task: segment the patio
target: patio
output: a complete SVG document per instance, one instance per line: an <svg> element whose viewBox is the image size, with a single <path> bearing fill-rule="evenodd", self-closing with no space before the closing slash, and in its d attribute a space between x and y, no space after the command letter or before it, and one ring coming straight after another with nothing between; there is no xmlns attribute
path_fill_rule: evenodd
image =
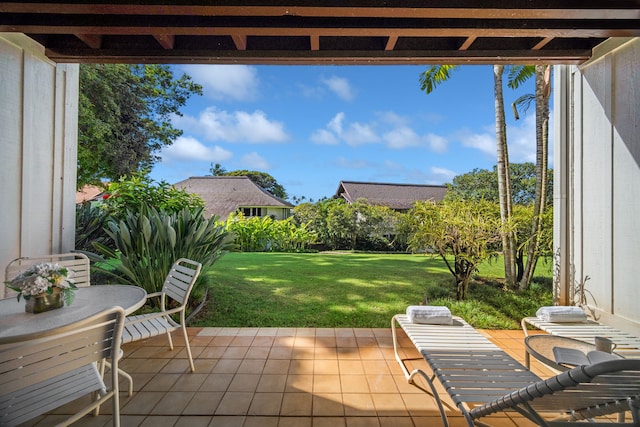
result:
<svg viewBox="0 0 640 427"><path fill-rule="evenodd" d="M175 350L169 351L165 336L123 346L125 354L120 366L134 377L134 393L132 397L126 396L126 382L121 385L121 421L123 426L144 426L289 427L423 426L442 425L434 400L415 387L407 384L394 358L390 329L308 328L190 328L191 344L195 359L196 373L189 373L187 359L179 334L174 334ZM482 331L519 361L524 359L523 332L519 330L507 331ZM106 402L99 417L87 416L74 426L110 426L110 402ZM526 426L532 424L515 414L493 416L490 421L499 426ZM69 405L29 424L42 426L55 424L58 414L69 413L74 409ZM467 425L457 411L451 410L448 417L453 427ZM541 376L553 375L552 371L536 361L532 361L532 370ZM401 341L402 349L409 356L418 354L406 336ZM416 364L427 366L419 359Z"/></svg>

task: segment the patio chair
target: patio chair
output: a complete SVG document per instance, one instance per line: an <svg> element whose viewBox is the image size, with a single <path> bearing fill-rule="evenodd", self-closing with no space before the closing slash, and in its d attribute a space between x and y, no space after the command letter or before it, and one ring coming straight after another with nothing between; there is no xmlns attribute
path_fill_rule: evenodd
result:
<svg viewBox="0 0 640 427"><path fill-rule="evenodd" d="M529 334L528 325L550 334L564 337L571 338L593 344L596 336L606 337L612 340L616 345L615 352L626 358L640 359L640 338L631 334L601 323L589 318L582 321L568 322L545 318L541 316L524 317L520 322L526 338Z"/></svg>
<svg viewBox="0 0 640 427"><path fill-rule="evenodd" d="M113 366L117 368L122 329L125 316L122 308L114 307L80 321L44 333L40 332L21 336L19 340L0 345L0 426L12 426L20 424L88 394L92 395L91 402L60 424L67 425L73 423L92 411L97 414L100 406L108 399L112 399L112 422L115 427L120 425L117 369L113 369L109 388L106 386L98 367L99 362L106 358Z"/></svg>
<svg viewBox="0 0 640 427"><path fill-rule="evenodd" d="M171 336L171 332L182 329L191 372L195 372L193 360L185 323L186 307L190 293L202 267L200 263L185 258L181 258L174 263L166 278L161 291L149 294L148 297L160 297L160 312L129 316L127 316L123 332L123 344L166 334L169 342L169 347L173 351L173 342ZM179 313L180 323L176 322L171 316Z"/></svg>
<svg viewBox="0 0 640 427"><path fill-rule="evenodd" d="M90 286L90 263L89 259L85 254L79 253L63 253L34 257L23 257L12 260L5 268L5 281L9 281L28 268L36 264L47 262L52 263L56 263L74 272L71 277L77 287ZM15 296L15 292L4 286L4 298Z"/></svg>
<svg viewBox="0 0 640 427"><path fill-rule="evenodd" d="M391 324L395 356L408 382L433 396L440 411L444 427L449 425L444 406L452 407L441 400L434 381L437 378L455 406L464 416L468 426L488 426L482 419L489 415L505 411L515 411L539 426L562 426L582 420L592 421L595 417L631 411L634 425L640 425L640 360L627 360L623 359L580 366L544 380L531 372L463 320L455 317L452 325L413 324L405 314L393 316ZM431 376L418 367L410 372L407 363L412 359L400 356L396 324L401 327L432 371ZM415 382L416 375L422 377L429 387L423 387ZM600 425L590 422L589 426Z"/></svg>

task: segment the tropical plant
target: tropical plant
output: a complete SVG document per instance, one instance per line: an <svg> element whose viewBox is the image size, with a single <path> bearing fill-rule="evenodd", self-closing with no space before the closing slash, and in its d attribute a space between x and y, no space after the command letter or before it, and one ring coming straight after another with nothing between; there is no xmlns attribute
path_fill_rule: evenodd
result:
<svg viewBox="0 0 640 427"><path fill-rule="evenodd" d="M247 252L260 252L264 251L281 252L296 252L306 250L310 244L315 243L315 233L310 230L308 224L296 225L291 218L283 220L275 220L270 217L246 217L239 212L229 216L226 223L227 230L236 236L235 242L239 250Z"/></svg>
<svg viewBox="0 0 640 427"><path fill-rule="evenodd" d="M202 263L203 272L211 268L217 260L232 248L233 235L225 230L224 225L217 223L215 216L205 220L202 208L194 210L186 208L174 213L159 211L152 207L144 207L138 211L128 211L122 219L111 218L107 224L107 233L115 244L115 249L99 243L94 245L103 258L96 260L95 269L116 279L120 283L143 287L149 294L160 290L172 264L178 259L183 257ZM199 278L196 287L203 283Z"/></svg>
<svg viewBox="0 0 640 427"><path fill-rule="evenodd" d="M182 130L173 127L171 118L181 115L180 110L192 94L202 94L201 86L192 82L191 78L185 74L175 79L172 70L168 65L81 64L79 81L78 134L78 175L77 184L79 188L87 184L98 184L105 179L112 181L140 170L149 169L158 159L158 153L161 148L171 144L182 134Z"/></svg>
<svg viewBox="0 0 640 427"><path fill-rule="evenodd" d="M109 245L110 239L104 228L108 215L105 210L95 203L86 202L81 204L76 205L75 250L93 252L95 249L93 245L94 241L105 245Z"/></svg>
<svg viewBox="0 0 640 427"><path fill-rule="evenodd" d="M125 215L127 211L137 211L148 205L159 211L170 213L179 212L186 208L195 211L204 208L205 203L199 196L174 187L165 181L155 182L143 172L133 174L129 177L122 177L117 181L110 183L108 187L108 196L103 202L103 206L110 214L119 218Z"/></svg>
<svg viewBox="0 0 640 427"><path fill-rule="evenodd" d="M450 272L454 276L456 284L456 299L461 300L465 299L470 279L477 270L478 265L491 257L499 255L498 244L501 239L501 225L496 205L486 201L472 201L454 200L437 203L430 201L417 201L406 217L407 226L410 231L409 242L410 249L416 253L434 254L442 258Z"/></svg>

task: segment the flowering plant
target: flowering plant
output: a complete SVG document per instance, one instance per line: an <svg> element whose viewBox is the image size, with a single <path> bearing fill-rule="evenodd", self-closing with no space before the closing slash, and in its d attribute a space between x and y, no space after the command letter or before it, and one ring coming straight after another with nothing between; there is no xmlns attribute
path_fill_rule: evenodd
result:
<svg viewBox="0 0 640 427"><path fill-rule="evenodd" d="M57 292L62 292L64 300L68 306L72 303L74 296L74 290L77 289L73 281L70 277L70 271L56 263L40 263L30 267L18 275L12 280L6 283L7 286L18 293L17 298L19 302L21 295L27 301L33 296L37 296L45 293L50 294Z"/></svg>

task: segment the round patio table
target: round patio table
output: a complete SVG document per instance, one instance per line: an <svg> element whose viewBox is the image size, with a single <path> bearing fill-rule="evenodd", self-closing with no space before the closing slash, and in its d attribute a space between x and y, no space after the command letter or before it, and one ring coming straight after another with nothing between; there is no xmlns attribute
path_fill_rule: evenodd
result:
<svg viewBox="0 0 640 427"><path fill-rule="evenodd" d="M571 338L553 335L547 335L541 334L539 335L531 335L525 338L525 365L529 370L530 366L530 355L548 366L560 371L565 371L570 369L571 367L556 363L553 348L558 347L578 350L586 354L595 349L595 345L582 341Z"/></svg>
<svg viewBox="0 0 640 427"><path fill-rule="evenodd" d="M65 305L61 308L37 314L25 312L25 301L12 298L0 300L0 344L14 341L19 336L32 333L43 332L70 324L98 313L109 308L116 306L122 307L126 314L130 314L144 305L147 295L145 290L137 286L121 285L95 285L78 288L75 292L74 302L69 306Z"/></svg>

